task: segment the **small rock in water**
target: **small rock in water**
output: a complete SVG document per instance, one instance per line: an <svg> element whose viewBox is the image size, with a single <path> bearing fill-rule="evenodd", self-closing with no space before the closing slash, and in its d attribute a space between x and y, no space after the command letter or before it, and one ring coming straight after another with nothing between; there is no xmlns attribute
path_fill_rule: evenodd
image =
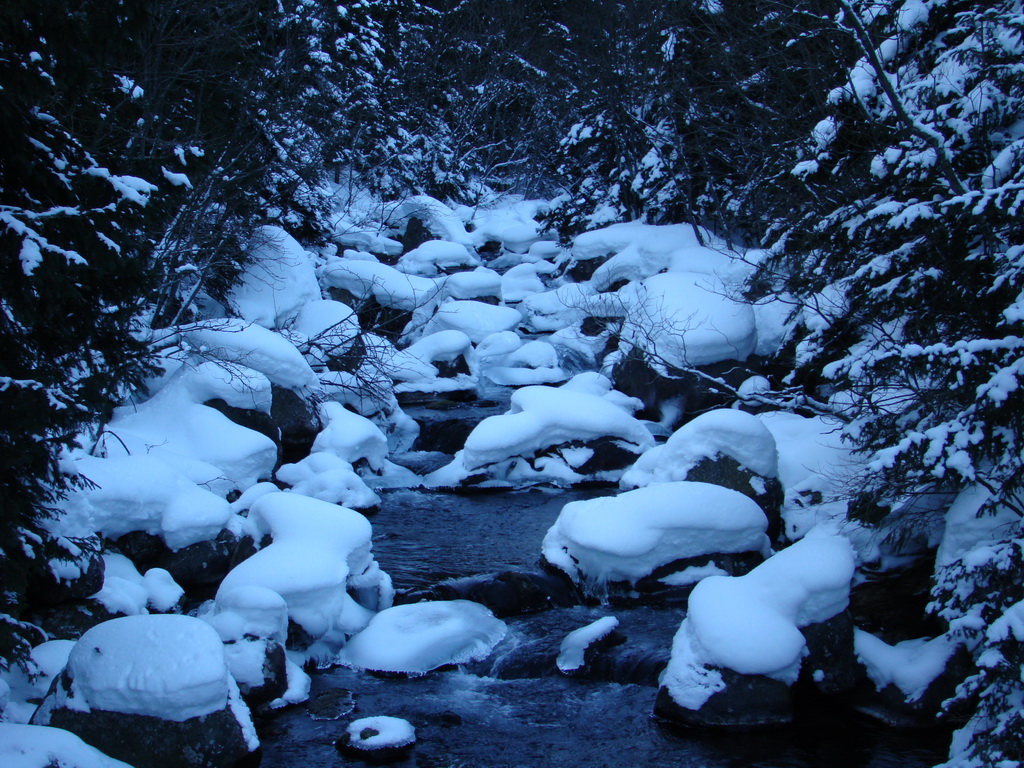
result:
<svg viewBox="0 0 1024 768"><path fill-rule="evenodd" d="M355 708L355 701L350 690L342 688L326 690L310 700L307 705L307 714L314 720L338 720L352 713Z"/></svg>
<svg viewBox="0 0 1024 768"><path fill-rule="evenodd" d="M384 764L397 762L405 758L416 742L415 729L409 722L400 718L385 716L379 716L358 719L349 724L345 732L334 745L343 756L355 758L375 764Z"/></svg>

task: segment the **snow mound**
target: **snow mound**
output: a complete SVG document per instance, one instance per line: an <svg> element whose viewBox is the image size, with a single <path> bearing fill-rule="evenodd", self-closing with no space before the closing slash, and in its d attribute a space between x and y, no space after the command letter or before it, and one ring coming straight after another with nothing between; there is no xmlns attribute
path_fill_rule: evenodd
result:
<svg viewBox="0 0 1024 768"><path fill-rule="evenodd" d="M416 742L415 728L407 721L400 718L388 716L374 716L358 719L349 724L346 729L350 745L362 751L369 751L388 748L395 748L406 747Z"/></svg>
<svg viewBox="0 0 1024 768"><path fill-rule="evenodd" d="M441 290L434 279L404 273L393 267L373 261L365 261L349 259L334 259L320 270L320 279L325 286L346 290L359 300L375 299L381 306L407 311L430 305Z"/></svg>
<svg viewBox="0 0 1024 768"><path fill-rule="evenodd" d="M320 408L321 416L326 426L317 436L312 447L312 453L327 452L353 465L364 459L372 470L382 470L388 451L387 438L373 422L335 402L324 402Z"/></svg>
<svg viewBox="0 0 1024 768"><path fill-rule="evenodd" d="M397 263L397 269L403 273L429 277L433 277L443 272L460 268L480 267L480 259L464 244L442 240L430 240L403 255Z"/></svg>
<svg viewBox="0 0 1024 768"><path fill-rule="evenodd" d="M279 480L292 486L290 492L355 509L368 509L380 506L380 499L354 470L352 464L332 453L315 452L298 462L281 466L276 473Z"/></svg>
<svg viewBox="0 0 1024 768"><path fill-rule="evenodd" d="M890 645L862 630L854 629L854 647L859 661L865 666L868 676L877 689L881 690L890 684L895 685L903 694L908 702L916 701L925 693L932 682L945 670L947 663L959 644L956 639L947 634L931 639L924 638L909 640Z"/></svg>
<svg viewBox="0 0 1024 768"><path fill-rule="evenodd" d="M593 644L605 638L619 626L619 620L613 616L606 616L571 632L563 639L556 661L556 665L561 672L568 673L575 672L584 666L586 651Z"/></svg>
<svg viewBox="0 0 1024 768"><path fill-rule="evenodd" d="M360 332L359 321L353 310L343 303L330 300L317 299L306 303L299 310L291 327L292 331L300 336L299 344L307 348L307 359L314 365L324 366L330 360L341 356L348 352Z"/></svg>
<svg viewBox="0 0 1024 768"><path fill-rule="evenodd" d="M673 641L671 658L662 680L676 704L695 711L726 686L718 669L726 668L745 675L762 675L790 684L796 682L807 643L799 628L828 620L847 607L855 563L852 546L845 538L837 536L816 536L804 539L773 556L743 577L711 576L697 583L689 599L689 611Z"/></svg>
<svg viewBox="0 0 1024 768"><path fill-rule="evenodd" d="M346 634L362 629L376 605L362 606L347 591L349 587L359 588L381 599L390 599L390 581L379 569L371 554L371 526L365 517L350 509L296 494L280 492L263 495L252 504L249 517L260 535L269 533L274 541L228 572L217 591L218 601L234 588L257 586L274 591L286 601L289 618L301 626L314 638L323 639L328 647L340 647Z"/></svg>
<svg viewBox="0 0 1024 768"><path fill-rule="evenodd" d="M112 539L133 531L141 531L160 536L173 551L198 542L214 539L231 519L231 508L225 500L198 486L153 455L133 455L106 459L84 456L77 460L78 470L95 485L74 492L77 499L85 499L95 530Z"/></svg>
<svg viewBox="0 0 1024 768"><path fill-rule="evenodd" d="M107 756L68 731L47 726L25 725L0 722L0 763L6 768L92 768L132 768L128 764Z"/></svg>
<svg viewBox="0 0 1024 768"><path fill-rule="evenodd" d="M464 600L455 600L398 605L378 613L364 630L351 639L339 654L338 662L355 668L418 675L451 664L462 664L485 658L504 637L507 630L505 623L493 616L489 610L480 604Z"/></svg>
<svg viewBox="0 0 1024 768"><path fill-rule="evenodd" d="M82 711L99 710L149 716L178 722L223 710L228 705L230 680L222 642L216 631L206 623L193 617L177 615L148 615L117 618L100 624L86 632L71 651L66 669L73 682L68 700L57 704Z"/></svg>
<svg viewBox="0 0 1024 768"><path fill-rule="evenodd" d="M584 441L604 437L619 438L639 451L653 444L653 438L641 422L619 404L606 397L566 387L527 386L512 393L510 412L484 419L468 436L462 456L465 467L472 470L515 456L531 455L544 448L576 440Z"/></svg>
<svg viewBox="0 0 1024 768"><path fill-rule="evenodd" d="M569 376L560 368L557 350L553 345L543 340L534 340L526 343L491 363L484 371L488 379L497 384L505 386L520 386L550 384L565 381Z"/></svg>
<svg viewBox="0 0 1024 768"><path fill-rule="evenodd" d="M729 298L724 284L715 277L692 273L675 272L655 275L642 281L629 284L616 294L626 309L627 321L622 333L626 342L643 350L659 361L677 368L705 365L725 360L745 360L756 348L756 325L753 311L749 305Z"/></svg>
<svg viewBox="0 0 1024 768"><path fill-rule="evenodd" d="M684 480L691 469L704 459L712 459L721 455L730 457L742 466L761 477L773 478L778 476L778 454L773 435L757 417L739 410L719 409L699 415L672 434L666 442L645 452L623 476L621 483L623 487L640 487L660 482Z"/></svg>
<svg viewBox="0 0 1024 768"><path fill-rule="evenodd" d="M490 334L515 329L523 319L519 311L511 307L497 306L470 300L453 300L442 305L427 323L423 330L425 336L439 331L457 330L466 334L473 343L479 343Z"/></svg>
<svg viewBox="0 0 1024 768"><path fill-rule="evenodd" d="M269 329L284 327L306 303L320 299L320 290L311 256L297 241L281 228L273 226L264 226L257 231L251 243L252 248L248 262L228 297L229 302L241 318Z"/></svg>
<svg viewBox="0 0 1024 768"><path fill-rule="evenodd" d="M483 267L479 267L472 271L458 272L438 280L439 285L443 299L449 299L466 300L488 298L502 298L502 278L497 272Z"/></svg>
<svg viewBox="0 0 1024 768"><path fill-rule="evenodd" d="M0 720L15 723L28 723L40 701L44 698L50 686L51 680L65 668L71 650L76 642L72 640L51 640L36 646L30 651L31 675L16 665L12 665L4 672L0 673ZM4 685L8 686L8 701L4 701ZM0 736L0 756L3 755L2 738Z"/></svg>
<svg viewBox="0 0 1024 768"><path fill-rule="evenodd" d="M474 247L474 237L467 231L463 221L456 212L442 202L427 195L414 195L402 200L390 213L387 218L387 223L397 228L400 224L413 217L419 218L435 237L470 247Z"/></svg>
<svg viewBox="0 0 1024 768"><path fill-rule="evenodd" d="M714 553L734 553L766 550L768 543L766 535L767 519L757 503L737 491L705 483L683 481L658 484L609 497L572 502L564 506L555 523L546 534L541 548L545 559L575 579L593 583L622 582L635 583L660 567L676 561Z"/></svg>
<svg viewBox="0 0 1024 768"><path fill-rule="evenodd" d="M147 613L150 607L157 612L169 612L176 608L185 590L176 583L169 572L161 568L150 568L143 576L126 556L107 552L103 557L105 565L103 589L93 597L114 614L135 615Z"/></svg>
<svg viewBox="0 0 1024 768"><path fill-rule="evenodd" d="M505 302L519 302L531 295L544 292L548 289L540 276L552 273L556 269L553 263L545 261L540 262L519 264L507 270L501 277L501 296Z"/></svg>
<svg viewBox="0 0 1024 768"><path fill-rule="evenodd" d="M286 602L276 591L256 585L241 585L218 592L212 611L200 617L215 629L223 642L237 642L247 637L269 639L284 643L286 639L288 616Z"/></svg>
<svg viewBox="0 0 1024 768"><path fill-rule="evenodd" d="M180 327L181 338L192 352L203 358L244 365L262 373L274 384L302 393L316 388L318 379L302 355L288 339L264 327L238 319L225 318L194 323Z"/></svg>

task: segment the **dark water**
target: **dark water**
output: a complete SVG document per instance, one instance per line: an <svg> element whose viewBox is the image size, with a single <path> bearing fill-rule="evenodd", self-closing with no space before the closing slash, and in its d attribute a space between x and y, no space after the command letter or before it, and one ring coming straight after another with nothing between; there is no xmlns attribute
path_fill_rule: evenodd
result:
<svg viewBox="0 0 1024 768"><path fill-rule="evenodd" d="M874 726L848 711L804 713L798 726L762 732L699 733L669 731L651 717L657 688L652 684L683 614L678 608L580 606L509 619L509 634L490 659L469 670L438 671L420 679L384 679L342 668L314 674L313 696L340 687L352 691L357 708L350 718L385 714L405 718L417 728L418 746L402 765L423 768L512 768L539 766L585 768L748 768L924 768L943 761L949 737L935 733L903 733ZM376 557L400 590L425 587L442 579L535 565L543 536L564 503L598 494L533 489L493 495L462 496L401 490L386 492L381 512L373 518ZM347 721L315 721L299 706L260 726L266 768L308 768L358 764L337 754L333 745ZM601 680L568 679L558 674L553 662L565 633L611 613L618 617L625 642L610 654L614 662Z"/></svg>

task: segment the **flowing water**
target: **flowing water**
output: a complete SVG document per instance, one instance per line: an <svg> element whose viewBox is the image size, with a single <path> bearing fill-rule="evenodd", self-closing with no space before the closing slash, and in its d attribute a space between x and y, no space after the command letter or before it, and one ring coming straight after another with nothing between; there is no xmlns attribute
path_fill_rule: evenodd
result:
<svg viewBox="0 0 1024 768"><path fill-rule="evenodd" d="M683 615L679 607L630 607L593 605L562 608L507 619L510 633L489 660L469 669L438 671L417 679L387 679L346 669L334 669L313 675L313 699L341 688L352 692L356 717L390 715L408 719L417 729L417 747L402 765L423 768L512 768L527 767L633 768L924 768L943 761L949 735L930 732L899 732L869 724L848 710L801 713L798 726L762 731L715 733L670 730L652 718L657 673L666 660L671 639ZM374 517L374 554L399 591L424 588L441 580L503 570L527 570L536 565L542 538L564 503L603 492L529 490L470 496L407 490L385 491L381 512ZM282 713L261 727L265 768L314 768L357 763L338 755L333 746L347 720L313 720L302 706ZM611 613L618 617L625 642L608 655L607 663L586 680L565 678L553 666L560 641L570 631Z"/></svg>

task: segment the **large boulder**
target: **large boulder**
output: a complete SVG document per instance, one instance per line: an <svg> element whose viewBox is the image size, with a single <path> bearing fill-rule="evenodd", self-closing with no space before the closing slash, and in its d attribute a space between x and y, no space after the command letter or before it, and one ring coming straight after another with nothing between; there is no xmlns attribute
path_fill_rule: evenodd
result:
<svg viewBox="0 0 1024 768"><path fill-rule="evenodd" d="M54 726L72 732L97 749L138 768L227 768L257 763L259 743L249 714L229 673L221 640L212 628L198 619L179 615L129 616L105 622L86 633L71 651L66 669L56 680L32 720L33 724Z"/></svg>

